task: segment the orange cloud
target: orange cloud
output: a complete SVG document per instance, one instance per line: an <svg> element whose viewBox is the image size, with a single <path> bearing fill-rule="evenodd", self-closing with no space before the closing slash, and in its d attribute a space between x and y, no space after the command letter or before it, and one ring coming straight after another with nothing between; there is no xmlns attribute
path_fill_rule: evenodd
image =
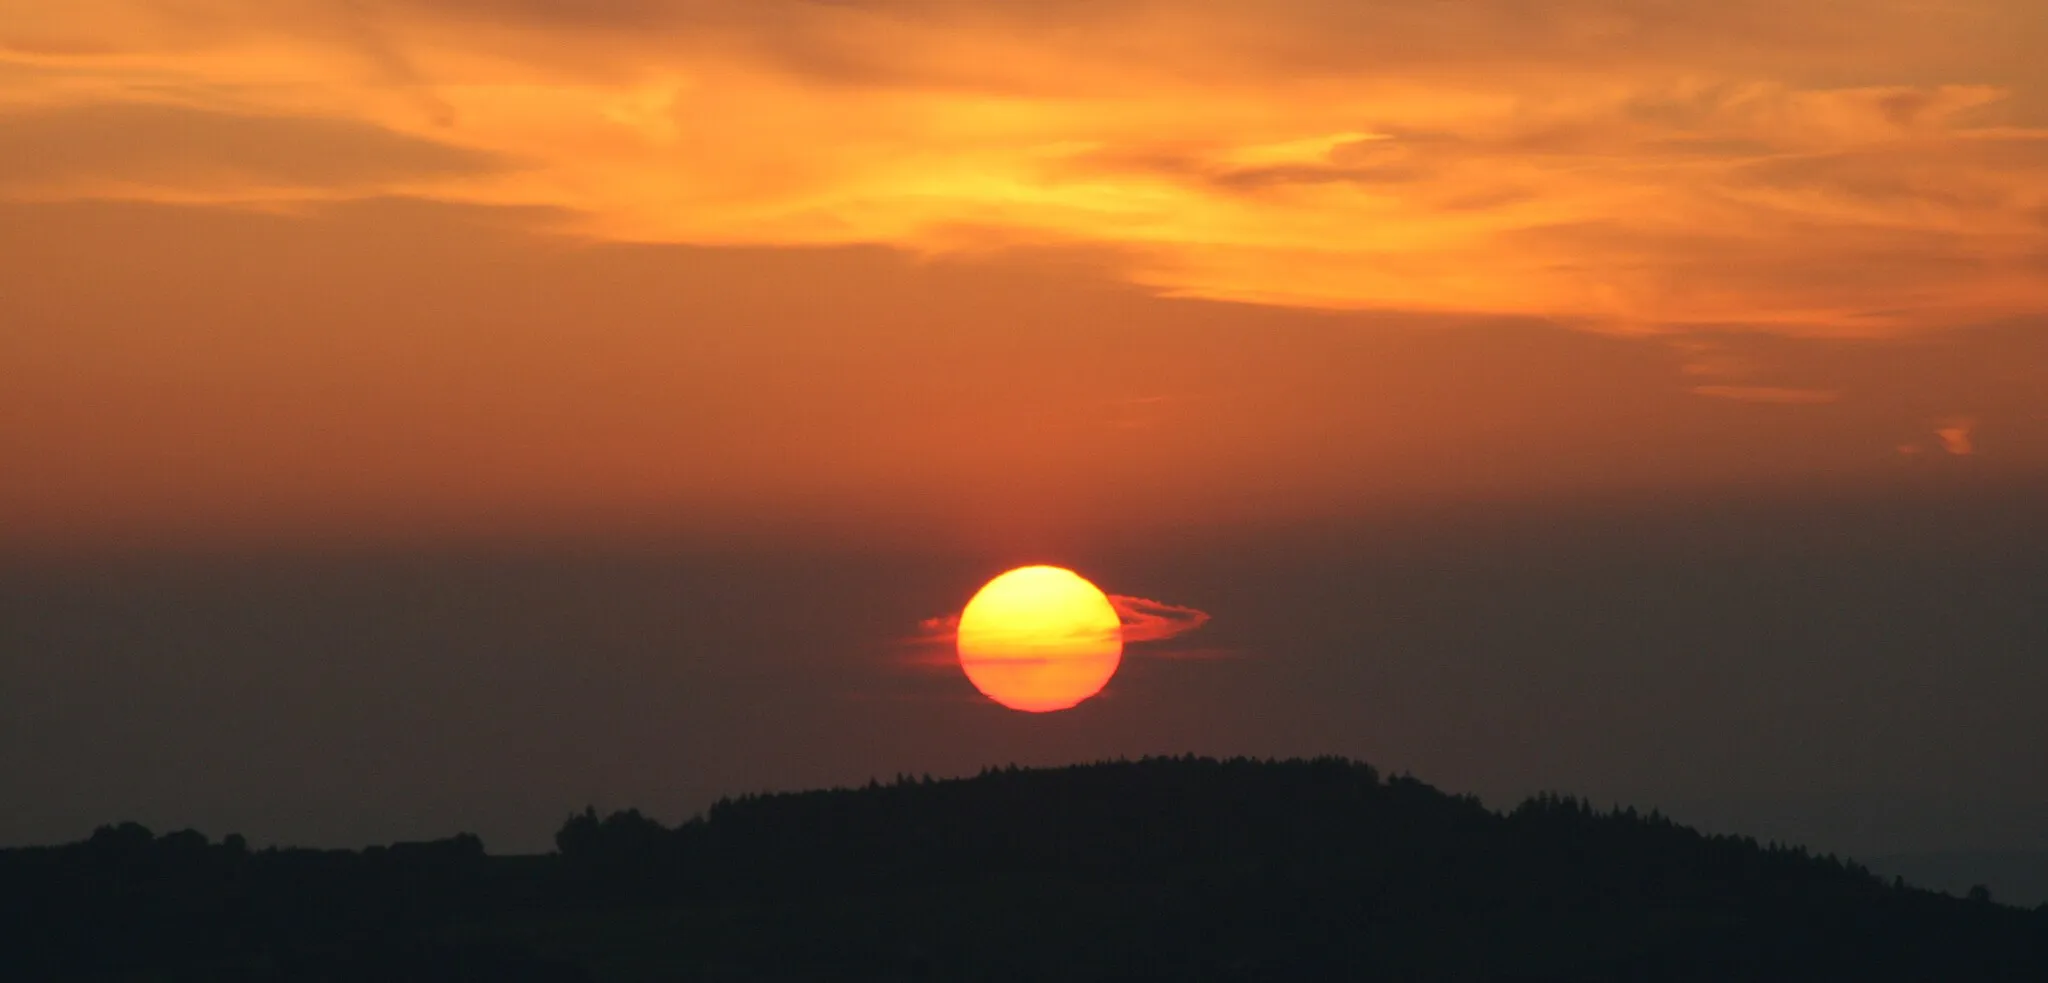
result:
<svg viewBox="0 0 2048 983"><path fill-rule="evenodd" d="M1952 456L1969 456L1975 453L1973 434L1976 425L1975 421L1967 418L1954 418L1942 423L1934 432L1943 450Z"/></svg>
<svg viewBox="0 0 2048 983"><path fill-rule="evenodd" d="M1122 624L1122 639L1127 644L1164 641L1190 633L1204 626L1212 617L1199 609L1131 596L1110 594L1109 599ZM946 651L918 662L951 663L950 647L954 644L959 622L958 614L927 618L920 622L918 633L907 640L912 647Z"/></svg>
<svg viewBox="0 0 2048 983"><path fill-rule="evenodd" d="M1197 630L1210 621L1210 615L1198 609L1124 595L1110 595L1111 602L1118 614L1123 627L1123 639L1128 643L1163 641Z"/></svg>
<svg viewBox="0 0 2048 983"><path fill-rule="evenodd" d="M1689 389L1694 394L1743 402L1789 405L1811 405L1832 403L1839 400L1841 394L1832 390L1742 385L1699 385Z"/></svg>
<svg viewBox="0 0 2048 983"><path fill-rule="evenodd" d="M105 160L103 133L39 131L39 160L78 162L0 194L258 202L337 194L398 193L460 203L546 206L580 215L580 233L613 240L770 245L881 243L924 252L1019 243L1099 246L1120 257L1124 276L1171 295L1313 307L1531 315L1613 332L1740 324L1799 334L1871 335L1946 327L2047 310L2048 125L2035 0L1673 4L1572 0L1533 8L1508 0L1421 5L1393 0L1236 0L1199 4L873 0L857 2L435 0L0 1L0 112L23 120L123 115L199 122L178 134L139 130L132 167ZM345 175L288 155L312 144ZM281 140L280 126L312 127L313 140Z"/></svg>
<svg viewBox="0 0 2048 983"><path fill-rule="evenodd" d="M480 176L505 169L508 163L494 155L401 134L355 120L289 116L253 116L143 103L111 103L40 109L0 116L0 144L11 149L0 161L0 191L32 197L66 197L68 192L103 194L113 187L145 188L167 197L186 192L237 197L312 196L330 192L390 192L409 182Z"/></svg>

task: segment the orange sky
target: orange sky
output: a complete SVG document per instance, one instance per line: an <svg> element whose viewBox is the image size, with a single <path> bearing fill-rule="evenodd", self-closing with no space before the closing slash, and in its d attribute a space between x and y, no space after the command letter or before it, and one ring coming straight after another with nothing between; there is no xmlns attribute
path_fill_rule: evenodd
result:
<svg viewBox="0 0 2048 983"><path fill-rule="evenodd" d="M0 0L0 545L351 536L881 528L1023 545L1067 531L1339 515L1395 501L1657 492L2041 470L2048 453L2048 23L2033 0L1518 2L775 0Z"/></svg>

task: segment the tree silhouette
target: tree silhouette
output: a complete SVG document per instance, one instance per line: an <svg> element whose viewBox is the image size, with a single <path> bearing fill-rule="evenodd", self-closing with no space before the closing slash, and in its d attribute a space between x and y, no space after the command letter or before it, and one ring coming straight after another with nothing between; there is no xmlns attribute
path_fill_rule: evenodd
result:
<svg viewBox="0 0 2048 983"><path fill-rule="evenodd" d="M191 830L157 836L135 823L104 827L72 846L0 851L0 924L14 930L0 953L0 979L890 979L1279 979L2048 980L2048 913L1998 906L1981 886L1966 901L1883 881L1855 862L1742 837L1702 835L1661 815L1545 792L1504 811L1342 758L1274 761L1180 757L1048 769L992 768L964 781L905 776L865 787L731 798L674 827L632 810L570 814L547 857L491 857L474 835L354 851L253 850L238 836L214 844Z"/></svg>

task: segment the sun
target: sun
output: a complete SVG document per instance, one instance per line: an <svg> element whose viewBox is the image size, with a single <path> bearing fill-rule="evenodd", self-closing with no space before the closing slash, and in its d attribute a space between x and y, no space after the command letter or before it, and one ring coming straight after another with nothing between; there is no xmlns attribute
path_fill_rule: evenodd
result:
<svg viewBox="0 0 2048 983"><path fill-rule="evenodd" d="M957 651L965 675L980 692L1006 707L1031 713L1068 709L1099 693L1119 667L1124 642L1118 615L1103 591L1071 570L1049 566L1031 566L1011 570L991 580L970 601L958 620Z"/></svg>

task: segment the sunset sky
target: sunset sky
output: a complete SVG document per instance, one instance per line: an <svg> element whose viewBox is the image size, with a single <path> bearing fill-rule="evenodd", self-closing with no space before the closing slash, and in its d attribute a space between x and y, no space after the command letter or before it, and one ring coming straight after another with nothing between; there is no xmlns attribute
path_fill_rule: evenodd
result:
<svg viewBox="0 0 2048 983"><path fill-rule="evenodd" d="M121 818L336 844L476 828L508 846L537 847L569 808L640 805L677 819L721 792L1142 752L1346 753L1493 799L1553 787L1841 849L2048 848L2048 174L2048 18L2033 0L85 0L0 0L0 802L0 844L65 838ZM1008 566L1071 565L1111 592L1209 616L1203 631L1133 650L1103 698L1052 718L1008 719L905 642Z"/></svg>

